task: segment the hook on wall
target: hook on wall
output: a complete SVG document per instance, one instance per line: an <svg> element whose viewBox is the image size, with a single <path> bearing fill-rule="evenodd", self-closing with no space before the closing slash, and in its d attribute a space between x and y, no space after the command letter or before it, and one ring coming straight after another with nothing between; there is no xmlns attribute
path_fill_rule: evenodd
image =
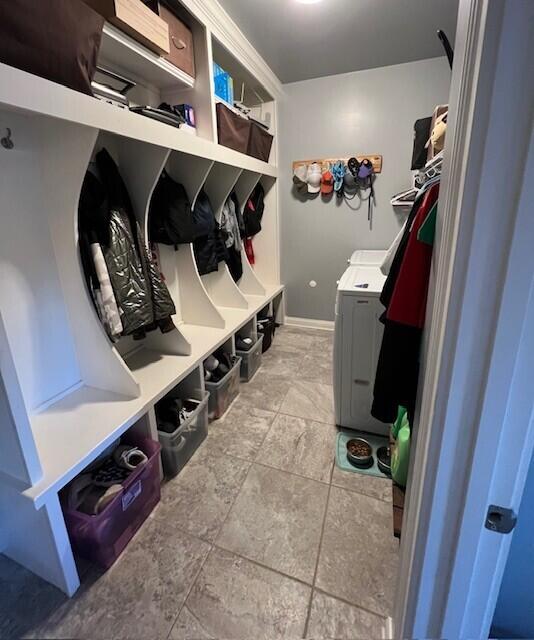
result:
<svg viewBox="0 0 534 640"><path fill-rule="evenodd" d="M11 137L12 133L10 128L6 128L6 136L5 136L0 139L0 143L2 147L9 150L14 148L14 143Z"/></svg>

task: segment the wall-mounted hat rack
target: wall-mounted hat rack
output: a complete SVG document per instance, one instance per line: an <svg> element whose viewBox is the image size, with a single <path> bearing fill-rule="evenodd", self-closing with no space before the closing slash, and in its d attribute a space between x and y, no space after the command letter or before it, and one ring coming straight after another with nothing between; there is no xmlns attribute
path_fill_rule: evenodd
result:
<svg viewBox="0 0 534 640"><path fill-rule="evenodd" d="M294 161L292 165L294 172L297 167L304 165L309 165L316 163L322 166L330 165L331 166L340 161L347 163L350 157L342 158L337 158L328 158L318 159L300 160ZM365 159L367 159L371 161L373 165L373 169L375 174L381 173L382 169L382 155L371 154L369 155L359 155L355 156L360 163Z"/></svg>

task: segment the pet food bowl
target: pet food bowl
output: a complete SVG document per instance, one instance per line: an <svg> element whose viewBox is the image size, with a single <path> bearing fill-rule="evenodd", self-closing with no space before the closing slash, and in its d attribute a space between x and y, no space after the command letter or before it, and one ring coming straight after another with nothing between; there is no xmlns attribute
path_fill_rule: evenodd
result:
<svg viewBox="0 0 534 640"><path fill-rule="evenodd" d="M391 457L390 450L389 446L381 446L377 451L377 465L380 471L387 476L391 476Z"/></svg>
<svg viewBox="0 0 534 640"><path fill-rule="evenodd" d="M374 462L372 454L372 447L364 438L354 438L346 442L347 454L347 458L352 465L361 468L370 468Z"/></svg>

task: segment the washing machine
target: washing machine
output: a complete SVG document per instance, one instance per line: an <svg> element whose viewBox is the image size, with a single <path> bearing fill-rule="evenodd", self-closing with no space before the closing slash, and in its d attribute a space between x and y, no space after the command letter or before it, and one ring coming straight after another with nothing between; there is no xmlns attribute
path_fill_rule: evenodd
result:
<svg viewBox="0 0 534 640"><path fill-rule="evenodd" d="M385 250L356 250L346 262L350 265L373 266L380 266L386 255L387 251Z"/></svg>
<svg viewBox="0 0 534 640"><path fill-rule="evenodd" d="M370 411L372 403L374 381L384 326L378 320L384 309L379 299L386 277L382 274L378 265L362 263L349 265L338 284L335 312L334 362L334 399L336 424L341 427L355 429L381 435L388 435L389 427L371 416ZM368 260L374 258L376 262L380 256L367 256Z"/></svg>

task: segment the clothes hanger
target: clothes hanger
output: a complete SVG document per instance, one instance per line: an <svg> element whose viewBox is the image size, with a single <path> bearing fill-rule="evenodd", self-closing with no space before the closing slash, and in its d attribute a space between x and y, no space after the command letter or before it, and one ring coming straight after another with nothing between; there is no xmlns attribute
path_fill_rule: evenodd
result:
<svg viewBox="0 0 534 640"><path fill-rule="evenodd" d="M404 207L413 205L418 190L413 187L409 189L399 193L393 196L390 201L390 204L394 206L402 206Z"/></svg>

